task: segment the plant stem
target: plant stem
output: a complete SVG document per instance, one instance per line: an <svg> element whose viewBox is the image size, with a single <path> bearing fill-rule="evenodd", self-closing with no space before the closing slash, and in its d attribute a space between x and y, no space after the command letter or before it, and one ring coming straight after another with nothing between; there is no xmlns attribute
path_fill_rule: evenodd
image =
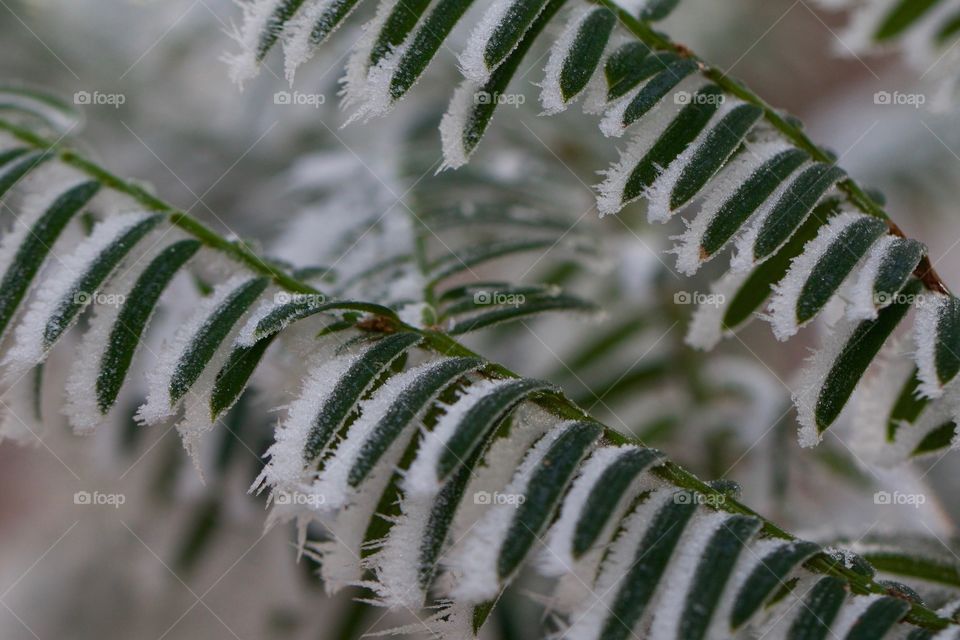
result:
<svg viewBox="0 0 960 640"><path fill-rule="evenodd" d="M205 246L224 253L257 273L270 278L280 287L295 293L319 293L316 289L284 272L261 257L244 244L228 240L185 212L159 199L135 184L126 181L69 149L60 147L28 130L0 119L0 130L4 130L26 143L41 149L55 149L61 161L100 181L105 186L127 195L148 209L167 214L171 223L202 242ZM795 537L738 501L718 491L676 463L668 460L652 471L670 485L718 498L712 503L727 512L753 516L763 522L763 533L772 537L793 541ZM409 325L392 316L382 316L374 323L364 323L365 330L417 332L425 339L422 345L441 355L483 358L444 333ZM845 579L855 593L887 594L887 589L870 578L854 571L824 554L820 554L807 562L807 567L814 571ZM586 412L560 392L542 394L533 400L558 418L594 421ZM943 629L949 622L922 605L912 603L906 620L916 625L931 629ZM643 446L641 442L603 424L605 440L611 444ZM497 363L490 362L485 371L489 376L505 378L521 378L518 374Z"/></svg>

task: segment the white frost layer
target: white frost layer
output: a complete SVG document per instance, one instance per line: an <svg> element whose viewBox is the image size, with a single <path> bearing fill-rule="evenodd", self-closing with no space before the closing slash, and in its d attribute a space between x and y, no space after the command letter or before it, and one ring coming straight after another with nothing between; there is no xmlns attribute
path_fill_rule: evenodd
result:
<svg viewBox="0 0 960 640"><path fill-rule="evenodd" d="M823 439L817 428L815 417L815 409L824 383L838 356L853 334L860 322L844 321L838 323L824 341L824 344L807 359L799 375L792 397L797 409L799 426L798 431L799 444L803 447L814 447Z"/></svg>
<svg viewBox="0 0 960 640"><path fill-rule="evenodd" d="M876 361L877 375L866 376L860 392L854 397L855 407L852 421L851 448L858 457L869 463L884 466L891 466L896 459L902 459L899 454L893 454L893 450L887 440L887 421L909 376L913 376L914 366L909 355L905 353L900 340L892 340L890 344L883 349ZM912 430L912 424L905 427Z"/></svg>
<svg viewBox="0 0 960 640"><path fill-rule="evenodd" d="M648 222L667 222L672 216L675 211L671 206L671 197L675 187L681 176L700 149L708 139L715 128L720 125L723 118L734 109L745 103L735 99L726 99L717 109L704 128L698 135L670 165L664 169L646 191L645 196L648 200L647 212Z"/></svg>
<svg viewBox="0 0 960 640"><path fill-rule="evenodd" d="M309 551L321 565L321 573L327 593L331 595L348 586L361 584L363 570L360 556L362 550L364 533L375 516L378 504L394 473L395 459L376 466L357 492L353 494L350 503L336 513L332 520L323 522L330 539L310 544ZM301 532L305 529L307 522L316 517L316 510L300 519Z"/></svg>
<svg viewBox="0 0 960 640"><path fill-rule="evenodd" d="M401 513L378 552L370 558L369 566L377 572L378 581L370 586L377 594L382 604L391 608L404 608L415 609L421 607L427 598L427 591L420 586L421 546L428 535L437 535L429 529L433 509L437 506L438 492L430 494L411 495L405 491L400 501ZM544 433L553 422L545 420L545 416L521 406L515 414L510 436L498 439L491 445L484 464L475 468L458 505L445 505L456 510L448 535L451 540L462 540L488 507L480 504L475 495L481 491L491 493L502 490L521 461L523 456ZM438 582L451 583L450 575L442 575ZM439 573L440 566L429 567L432 573Z"/></svg>
<svg viewBox="0 0 960 640"><path fill-rule="evenodd" d="M470 530L465 540L448 559L448 563L459 579L450 594L457 601L478 604L495 597L500 590L500 581L498 576L497 561L514 517L517 512L518 504L493 504ZM526 495L529 489L529 482L553 444L569 428L567 424L561 424L545 435L526 456L503 492L508 497Z"/></svg>
<svg viewBox="0 0 960 640"><path fill-rule="evenodd" d="M346 504L360 487L354 487L349 484L349 472L360 460L371 437L375 435L377 427L404 392L445 363L446 358L425 363L389 378L372 397L359 403L360 417L351 424L346 434L338 444L333 457L327 464L314 487L314 491L323 498L323 508L334 509ZM393 468L405 448L411 432L419 427L421 416L414 414L375 465Z"/></svg>
<svg viewBox="0 0 960 640"><path fill-rule="evenodd" d="M562 70L585 20L592 14L596 7L588 5L582 5L573 10L564 29L558 38L554 41L545 69L545 76L541 86L540 102L546 114L556 114L566 109L568 103L564 100L561 88L561 76ZM575 100L577 96L573 96L570 101Z"/></svg>
<svg viewBox="0 0 960 640"><path fill-rule="evenodd" d="M685 342L692 347L703 350L709 350L715 347L722 338L732 334L732 330L737 327L728 328L723 323L723 319L728 309L728 305L749 277L749 272L731 272L726 273L718 280L711 284L709 297L699 304L692 317L685 338Z"/></svg>
<svg viewBox="0 0 960 640"><path fill-rule="evenodd" d="M601 115L609 105L607 98L609 90L604 70L609 59L610 54L617 50L624 44L632 40L617 35L616 28L608 43L607 48L598 65L598 70L592 76L584 90L584 98L583 109L584 113L592 115Z"/></svg>
<svg viewBox="0 0 960 640"><path fill-rule="evenodd" d="M924 438L939 427L957 418L957 406L946 397L930 401L913 424L903 423L896 433L896 440L885 448L879 462L887 466L894 466L911 458L912 453ZM950 449L958 449L957 438L955 435L950 445ZM941 454L938 450L931 454Z"/></svg>
<svg viewBox="0 0 960 640"><path fill-rule="evenodd" d="M147 400L138 410L136 416L139 422L149 425L156 424L173 415L180 404L193 395L192 391L188 390L184 397L175 402L170 396L170 385L178 364L198 332L210 318L227 300L236 290L250 279L250 274L235 275L225 282L217 285L211 294L198 302L195 312L182 324L173 338L165 344L160 354L158 364L147 373L148 390ZM228 350L233 341L229 337L218 348L218 352Z"/></svg>
<svg viewBox="0 0 960 640"><path fill-rule="evenodd" d="M943 389L936 369L936 349L939 341L938 330L938 323L941 315L950 301L949 296L935 293L928 293L919 302L913 329L915 350L915 359L918 370L918 377L920 381L919 392L924 396L930 398L937 398L943 395Z"/></svg>
<svg viewBox="0 0 960 640"><path fill-rule="evenodd" d="M45 360L47 354L44 344L44 334L47 323L59 309L65 298L84 277L94 261L117 239L136 225L149 217L147 213L132 213L112 216L97 224L90 236L84 240L71 252L54 264L51 275L44 279L44 285L38 289L37 294L15 332L15 342L4 358L5 378L18 377L34 366ZM85 292L89 303L97 292Z"/></svg>
<svg viewBox="0 0 960 640"><path fill-rule="evenodd" d="M741 552L734 567L716 607L705 637L710 638L726 638L730 632L730 617L741 588L753 572L767 556L779 549L787 547L794 543L776 539L761 539L754 542ZM758 614L763 615L762 607Z"/></svg>
<svg viewBox="0 0 960 640"><path fill-rule="evenodd" d="M564 498L560 510L560 514L546 537L547 544L538 563L542 574L552 577L558 577L576 568L578 561L573 555L573 540L577 524L587 500L604 472L621 457L640 448L632 446L619 447L609 446L597 449L582 466L579 474ZM625 509L645 486L643 482L635 482L629 491L624 493L605 528L598 538L600 544L605 545L615 529Z"/></svg>
<svg viewBox="0 0 960 640"><path fill-rule="evenodd" d="M621 209L628 203L623 201L624 190L631 175L638 164L647 154L676 116L678 106L671 101L662 101L641 119L643 123L625 149L619 151L619 160L609 168L601 172L605 179L596 187L598 191L597 206L601 216L617 213ZM629 201L640 198L641 194Z"/></svg>
<svg viewBox="0 0 960 640"><path fill-rule="evenodd" d="M874 291L874 287L881 265L892 247L901 241L893 235L884 235L876 241L863 263L856 280L849 292L846 310L846 317L851 320L868 320L877 318L878 309L885 305L880 304Z"/></svg>
<svg viewBox="0 0 960 640"><path fill-rule="evenodd" d="M89 180L89 178L70 168L57 164L46 164L35 169L19 182L18 186L24 193L21 205L12 207L8 204L5 208L13 214L13 225L3 233L0 242L0 277L10 269L21 246L31 234L34 226L59 197L71 189ZM12 317L0 334L0 340L9 335L18 321L18 317ZM30 285L24 296L24 300L29 299L31 293L38 289L38 282L46 275L41 272ZM45 262L49 264L57 260L56 252L52 246Z"/></svg>
<svg viewBox="0 0 960 640"><path fill-rule="evenodd" d="M281 491L306 491L314 473L308 468L308 461L304 459L304 450L315 419L331 399L336 383L359 359L361 352L346 353L336 357L332 352L332 343L327 343L327 348L322 350L313 358L314 362L309 374L303 381L299 394L287 409L286 420L275 430L275 442L268 450L269 461L259 475L250 490L259 489L265 486Z"/></svg>
<svg viewBox="0 0 960 640"><path fill-rule="evenodd" d="M819 229L817 236L805 245L800 255L793 259L785 277L774 286L773 296L770 305L770 314L768 318L774 334L778 340L783 341L796 334L800 326L797 317L797 305L801 294L814 269L823 257L832 249L844 251L844 247L836 247L837 241L850 226L869 217L862 214L844 212L833 217Z"/></svg>
<svg viewBox="0 0 960 640"><path fill-rule="evenodd" d="M656 515L673 497L675 490L671 488L665 488L652 493L624 522L624 528L610 546L607 555L601 565L600 571L592 587L592 593L575 607L570 617L571 623L564 636L573 640L597 640L606 620L611 614L611 610L622 586L623 580L635 562L639 546Z"/></svg>
<svg viewBox="0 0 960 640"><path fill-rule="evenodd" d="M254 0L247 2L238 2L243 11L243 16L241 26L234 29L230 35L240 46L238 53L226 55L225 60L229 65L229 74L232 81L240 85L256 76L259 71L259 63L257 59L257 52L262 35L277 7L281 5L285 0Z"/></svg>
<svg viewBox="0 0 960 640"><path fill-rule="evenodd" d="M107 419L98 407L96 383L102 358L121 309L121 305L95 305L89 327L82 337L66 383L66 399L63 410L73 428L79 432L88 432ZM116 273L102 289L105 296L114 296L118 299L126 299L136 282L155 257L171 244L186 237L180 230L154 230L142 240L142 244L150 249L138 256L129 255L119 266Z"/></svg>
<svg viewBox="0 0 960 640"><path fill-rule="evenodd" d="M44 384L42 372L39 389L37 385L37 369L25 371L21 376L6 383L0 398L0 443L8 439L18 444L25 445L42 443L40 434L44 425L43 417L37 413L43 398L37 394L42 394Z"/></svg>
<svg viewBox="0 0 960 640"><path fill-rule="evenodd" d="M371 637L384 637L403 636L404 638L421 636L437 640L462 640L475 638L473 624L475 609L471 606L463 606L453 603L444 603L439 606L437 611L424 619L419 617L416 623L375 632L368 632L364 635Z"/></svg>
<svg viewBox="0 0 960 640"><path fill-rule="evenodd" d="M444 161L439 170L455 169L467 164L472 149L469 153L464 144L463 137L468 119L475 105L475 95L481 88L483 84L468 80L464 80L457 88L452 97L447 110L443 116L439 128L441 136L443 159Z"/></svg>
<svg viewBox="0 0 960 640"><path fill-rule="evenodd" d="M852 596L847 599L831 625L830 632L831 637L845 638L850 630L860 617L874 601L882 597L880 594L872 594L864 596Z"/></svg>
<svg viewBox="0 0 960 640"><path fill-rule="evenodd" d="M252 347L258 340L257 333L258 326L261 321L273 312L291 302L296 301L301 294L292 294L281 291L272 296L268 296L260 302L248 316L237 334L234 344L239 347ZM302 294L302 298L309 303L319 305L323 303L324 298L318 294L315 298L309 294ZM279 325L281 331L291 324L291 320L286 320Z"/></svg>
<svg viewBox="0 0 960 640"><path fill-rule="evenodd" d="M343 86L342 93L342 107L346 109L362 103L366 94L366 89L370 73L369 62L372 50L377 41L382 30L397 4L398 0L384 0L379 3L375 16L362 27L363 31L361 36L353 46L345 68L345 74L341 81Z"/></svg>
<svg viewBox="0 0 960 640"><path fill-rule="evenodd" d="M345 0L308 0L306 5L302 7L288 24L285 30L283 41L283 45L285 61L285 78L293 85L296 69L302 64L308 61L314 52L315 47L311 37L312 32L324 13L343 3ZM343 24L359 3L359 1L333 30Z"/></svg>
<svg viewBox="0 0 960 640"><path fill-rule="evenodd" d="M746 151L733 159L707 187L707 196L702 206L692 221L685 221L686 229L682 235L672 237L679 242L669 252L677 255L676 267L679 272L688 276L694 275L703 263L715 257L720 251L706 257L701 255L701 246L705 233L721 209L744 183L766 162L780 153L788 149L790 145L781 140L759 142L748 145Z"/></svg>
<svg viewBox="0 0 960 640"><path fill-rule="evenodd" d="M628 127L624 125L624 117L627 109L641 90L654 79L656 75L650 77L610 104L606 109L599 125L601 132L608 137L621 137L627 129L643 129L649 126L649 121L659 111L666 110L670 115L675 115L684 107L674 97L683 91L692 96L700 89L707 84L707 80L700 74L696 73L686 77L662 98L646 113Z"/></svg>
<svg viewBox="0 0 960 640"><path fill-rule="evenodd" d="M459 65L464 76L469 80L480 83L486 82L495 68L488 68L484 58L484 53L498 26L504 21L510 8L524 0L491 0L486 11L473 30L462 53L459 57ZM547 3L542 3L541 12ZM514 50L519 41L513 45Z"/></svg>
<svg viewBox="0 0 960 640"><path fill-rule="evenodd" d="M722 512L702 511L695 514L687 526L670 559L653 600L647 607L653 616L650 629L650 638L672 638L679 637L679 627L690 591L696 591L697 587L693 582L700 561L711 538L731 516Z"/></svg>
<svg viewBox="0 0 960 640"><path fill-rule="evenodd" d="M441 484L437 474L438 461L447 447L447 443L455 433L466 413L485 397L513 381L507 379L501 380L482 380L470 385L457 399L453 404L444 406L444 415L440 417L433 429L425 434L420 444L416 459L406 474L404 481L404 492L414 496L421 495L434 495L439 489Z"/></svg>
<svg viewBox="0 0 960 640"><path fill-rule="evenodd" d="M744 229L735 240L735 250L730 262L731 271L747 271L755 265L754 258L754 245L759 234L760 229L771 214L773 209L787 193L797 176L809 167L810 163L804 163L793 172L789 178L783 181L777 188L764 202L747 222Z"/></svg>

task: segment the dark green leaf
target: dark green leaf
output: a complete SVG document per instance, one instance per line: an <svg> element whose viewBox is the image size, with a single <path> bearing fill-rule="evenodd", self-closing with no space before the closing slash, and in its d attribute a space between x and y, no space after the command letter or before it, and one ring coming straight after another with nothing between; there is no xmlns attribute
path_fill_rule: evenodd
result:
<svg viewBox="0 0 960 640"><path fill-rule="evenodd" d="M395 4L386 19L372 47L368 62L368 67L374 67L393 49L403 43L407 36L414 28L429 4L429 0L404 0Z"/></svg>
<svg viewBox="0 0 960 640"><path fill-rule="evenodd" d="M604 70L607 87L607 100L612 101L624 95L640 83L680 59L673 53L660 53L650 56L650 49L640 41L631 41L618 47L606 60Z"/></svg>
<svg viewBox="0 0 960 640"><path fill-rule="evenodd" d="M829 576L819 579L804 599L803 607L798 607L799 611L790 628L788 635L789 640L824 640L829 637L830 626L836 617L846 597L845 583L841 579Z"/></svg>
<svg viewBox="0 0 960 640"><path fill-rule="evenodd" d="M200 248L200 242L195 240L181 240L167 247L155 258L139 277L123 304L112 328L106 350L100 362L97 383L97 400L100 411L106 414L115 402L143 332L164 289L175 274Z"/></svg>
<svg viewBox="0 0 960 640"><path fill-rule="evenodd" d="M760 261L766 258L783 245L806 218L818 201L830 187L845 176L845 172L837 166L818 163L802 171L793 181L788 189L782 195L762 224L753 247L754 260Z"/></svg>
<svg viewBox="0 0 960 640"><path fill-rule="evenodd" d="M484 53L484 63L489 70L495 70L519 44L528 31L532 32L535 27L537 17L544 11L547 4L546 0L513 0L500 21L489 36Z"/></svg>
<svg viewBox="0 0 960 640"><path fill-rule="evenodd" d="M823 432L836 420L862 376L886 340L902 319L911 306L906 300L891 305L880 311L876 319L861 322L854 331L832 365L824 380L816 402L815 417L818 431ZM904 290L909 298L920 289L920 283L914 279Z"/></svg>
<svg viewBox="0 0 960 640"><path fill-rule="evenodd" d="M277 335L273 334L249 346L235 346L221 370L217 373L210 399L210 417L213 422L227 410L231 408L245 388L250 377L266 351Z"/></svg>
<svg viewBox="0 0 960 640"><path fill-rule="evenodd" d="M462 134L462 142L465 155L469 156L477 146L487 127L499 102L499 98L504 92L523 58L538 35L546 24L564 4L564 0L550 0L512 52L495 70L487 81L474 95L474 103L467 116ZM538 0L524 0L537 5ZM477 99L483 95L485 99Z"/></svg>
<svg viewBox="0 0 960 640"><path fill-rule="evenodd" d="M326 302L320 302L322 297L308 294L303 296L294 295L292 300L278 305L270 310L258 323L252 338L257 341L279 332L294 322L321 313L338 310L349 310L366 312L395 319L396 315L390 308L370 303L345 300Z"/></svg>
<svg viewBox="0 0 960 640"><path fill-rule="evenodd" d="M779 153L762 164L723 204L716 215L711 221L704 235L701 247L701 254L707 258L720 250L760 206L808 157L806 153L798 149L789 149Z"/></svg>
<svg viewBox="0 0 960 640"><path fill-rule="evenodd" d="M953 296L949 296L940 307L936 325L936 339L934 359L937 377L941 385L945 385L955 377L960 369L960 300Z"/></svg>
<svg viewBox="0 0 960 640"><path fill-rule="evenodd" d="M269 278L253 278L235 288L223 302L204 322L194 335L177 363L169 385L169 394L171 403L177 403L196 381L236 323L264 291L270 282Z"/></svg>
<svg viewBox="0 0 960 640"><path fill-rule="evenodd" d="M922 244L913 239L896 238L889 247L880 264L873 286L874 299L878 303L885 303L893 300L895 294L901 290L927 250Z"/></svg>
<svg viewBox="0 0 960 640"><path fill-rule="evenodd" d="M37 151L27 152L23 149L13 149L0 155L0 199L27 174L40 165L54 157L54 151Z"/></svg>
<svg viewBox="0 0 960 640"><path fill-rule="evenodd" d="M840 232L813 268L803 286L796 303L796 322L800 325L812 319L823 307L836 292L842 283L873 244L887 229L886 224L878 218L865 217L852 222Z"/></svg>
<svg viewBox="0 0 960 640"><path fill-rule="evenodd" d="M404 390L391 405L384 417L376 426L364 442L356 462L349 472L348 481L350 485L356 487L364 480L390 446L408 424L422 414L445 388L468 372L482 366L483 362L475 358L455 358L442 361L432 367L420 378Z"/></svg>
<svg viewBox="0 0 960 640"><path fill-rule="evenodd" d="M885 16L874 34L874 40L883 41L899 35L923 17L933 6L941 0L899 0Z"/></svg>
<svg viewBox="0 0 960 640"><path fill-rule="evenodd" d="M910 604L903 600L892 597L881 597L870 604L866 611L862 613L845 637L845 640L873 640L884 637L897 622L906 615L910 608Z"/></svg>
<svg viewBox="0 0 960 640"><path fill-rule="evenodd" d="M727 161L732 153L737 149L752 126L762 115L762 110L754 105L744 104L736 107L723 117L709 132L702 145L697 148L693 157L683 170L671 194L671 208L677 209L694 197Z"/></svg>
<svg viewBox="0 0 960 640"><path fill-rule="evenodd" d="M463 415L454 433L448 441L438 460L437 469L438 480L443 481L465 460L485 442L500 422L521 402L532 393L554 389L549 383L530 379L517 379L503 383L484 396Z"/></svg>
<svg viewBox="0 0 960 640"><path fill-rule="evenodd" d="M317 20L310 34L310 40L312 44L317 45L321 44L342 22L353 10L359 2L359 0L331 0L330 4L323 12Z"/></svg>
<svg viewBox="0 0 960 640"><path fill-rule="evenodd" d="M735 630L745 624L784 583L791 572L802 563L820 551L819 546L811 542L795 541L778 547L764 556L759 565L753 569L737 593L730 619L731 630Z"/></svg>
<svg viewBox="0 0 960 640"><path fill-rule="evenodd" d="M651 186L664 168L668 167L699 134L703 130L718 107L721 90L714 85L709 85L696 93L689 104L685 106L646 155L633 170L627 181L621 202L625 204L641 196L646 189Z"/></svg>
<svg viewBox="0 0 960 640"><path fill-rule="evenodd" d="M378 341L364 351L345 373L338 380L334 390L315 416L305 443L304 452L304 460L309 463L313 461L319 456L330 440L339 430L352 412L362 397L395 359L420 342L420 336L415 333L397 333Z"/></svg>
<svg viewBox="0 0 960 640"><path fill-rule="evenodd" d="M524 501L518 506L504 540L498 559L498 575L502 582L507 580L517 569L533 545L541 536L551 520L562 496L582 461L602 433L602 427L596 423L575 422L562 427L565 431L551 446L529 480Z"/></svg>
<svg viewBox="0 0 960 640"><path fill-rule="evenodd" d="M275 7L268 19L264 29L261 33L257 47L256 56L257 61L262 61L277 41L287 24L303 4L304 0L281 0Z"/></svg>
<svg viewBox="0 0 960 640"><path fill-rule="evenodd" d="M678 492L673 500L668 501L657 513L645 534L629 569L623 578L617 595L601 632L603 640L626 640L634 637L634 627L643 615L662 577L675 548L688 522L698 507L691 493Z"/></svg>
<svg viewBox="0 0 960 640"><path fill-rule="evenodd" d="M596 311L597 307L591 303L572 296L562 295L549 296L532 296L516 306L507 306L492 309L455 322L448 332L452 335L459 335L501 323L521 320L532 316L551 311Z"/></svg>
<svg viewBox="0 0 960 640"><path fill-rule="evenodd" d="M115 269L120 262L147 233L163 220L163 215L154 215L133 225L119 235L95 257L81 276L74 281L73 285L57 304L54 312L48 320L44 329L43 339L45 348L50 348L71 325L82 308L89 304L91 296Z"/></svg>
<svg viewBox="0 0 960 640"><path fill-rule="evenodd" d="M630 487L638 476L649 468L662 462L663 458L662 454L654 449L632 448L619 455L602 473L590 491L578 518L573 537L572 552L574 557L578 558L591 549Z"/></svg>
<svg viewBox="0 0 960 640"><path fill-rule="evenodd" d="M698 69L697 63L689 59L679 59L660 71L644 85L634 97L624 111L622 125L627 127L638 120L647 113L682 81Z"/></svg>
<svg viewBox="0 0 960 640"><path fill-rule="evenodd" d="M562 99L567 102L580 93L586 86L598 65L616 22L616 17L608 8L599 8L592 11L581 24L567 56L564 61L560 73L560 87Z"/></svg>
<svg viewBox="0 0 960 640"><path fill-rule="evenodd" d="M737 561L749 541L760 529L761 523L758 518L746 516L731 516L725 520L712 536L700 557L691 588L687 595L683 616L680 618L679 635L686 640L699 640L705 636L715 610Z"/></svg>
<svg viewBox="0 0 960 640"><path fill-rule="evenodd" d="M736 293L725 311L723 322L725 328L732 330L742 325L759 309L772 293L772 286L785 276L793 259L801 253L805 244L816 236L818 230L830 216L837 212L837 203L827 202L817 207L814 213L775 255L754 268L747 279Z"/></svg>
<svg viewBox="0 0 960 640"><path fill-rule="evenodd" d="M414 35L411 43L398 63L391 79L390 92L392 100L399 100L413 85L425 70L438 51L446 38L472 4L474 0L440 0Z"/></svg>
<svg viewBox="0 0 960 640"><path fill-rule="evenodd" d="M89 202L100 189L100 182L90 181L72 187L56 198L30 228L16 252L0 283L0 335L4 334L34 279L61 233L75 214Z"/></svg>

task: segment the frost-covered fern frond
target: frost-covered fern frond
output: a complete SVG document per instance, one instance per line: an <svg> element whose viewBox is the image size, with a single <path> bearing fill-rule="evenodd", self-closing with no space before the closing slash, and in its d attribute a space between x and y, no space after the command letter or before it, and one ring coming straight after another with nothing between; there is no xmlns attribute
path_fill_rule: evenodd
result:
<svg viewBox="0 0 960 640"><path fill-rule="evenodd" d="M463 78L440 125L445 167L463 167L487 130L496 109L518 96L507 91L528 53L554 20L562 23L548 53L540 100L546 113L557 113L581 98L586 112L599 115L603 135L627 138L618 162L606 170L597 190L597 210L602 214L615 214L632 201L644 200L650 222L666 222L685 211L685 229L673 249L677 270L690 276L722 253L729 256L729 271L714 283L711 300L696 311L688 335L688 344L708 350L759 315L769 321L777 338L787 340L832 305L844 306L845 320L831 328L822 348L812 358L793 395L801 421L800 442L812 447L838 419L871 364L914 307L925 300L938 310L955 300L933 270L922 243L907 239L878 203L842 170L831 154L810 140L795 120L769 106L748 89L651 27L649 14L617 2L499 0L488 4L440 0L414 3L380 2L352 51L344 82L344 104L356 119L385 114L404 98L442 47L455 46L454 26L463 25L471 30L458 59ZM343 4L317 1L300 4L263 0L247 17L245 31L271 35L255 57L263 58L272 42L299 41L307 19L324 26L310 46L319 46L332 26L348 16ZM929 372L926 352L948 353L957 335L949 320L929 319L936 312L920 313L914 330L919 371ZM920 391L947 390L955 376L949 365L935 384L927 380ZM893 2L904 15L922 6L953 6L953 2L911 2ZM287 51L288 68L304 61L306 48L299 46ZM960 414L954 395L947 391L943 401L952 417ZM269 22L257 22L256 16L273 16Z"/></svg>
<svg viewBox="0 0 960 640"><path fill-rule="evenodd" d="M956 104L958 87L955 69L958 59L956 48L960 35L960 4L954 0L818 0L825 9L845 9L849 12L847 29L840 35L837 51L842 55L860 55L900 49L912 67L921 73L921 79L934 78L939 85L929 105L941 110ZM910 104L920 106L927 102L925 94L910 94L903 97ZM896 103L897 95L881 91L877 97L881 104Z"/></svg>
<svg viewBox="0 0 960 640"><path fill-rule="evenodd" d="M268 460L254 487L269 492L272 522L295 520L300 526L302 552L318 559L326 588L332 592L351 585L364 588L370 602L406 612L431 607L432 615L403 633L428 631L445 638L474 637L502 593L522 571L536 571L556 580L548 608L559 634L574 638L720 638L764 632L770 637L881 637L888 633L956 633L958 625L913 598L872 579L859 563L791 536L739 503L729 483L707 484L653 450L597 422L548 382L520 377L464 348L439 327L405 322L395 309L377 302L329 297L281 264L261 258L245 243L227 241L188 215L95 165L64 145L56 145L4 119L0 150L4 202L15 215L16 227L0 245L0 312L9 410L4 417L29 416L37 394L53 392L35 372L73 329L82 333L67 384L68 416L79 430L93 429L113 412L134 360L144 357L141 338L177 275L202 268L205 283L188 319L172 329L149 372L149 391L137 415L143 423L174 422L191 454L200 451L207 434L242 393L258 365L283 356L303 373L298 393L284 410ZM310 535L312 522L324 526L319 540Z"/></svg>

